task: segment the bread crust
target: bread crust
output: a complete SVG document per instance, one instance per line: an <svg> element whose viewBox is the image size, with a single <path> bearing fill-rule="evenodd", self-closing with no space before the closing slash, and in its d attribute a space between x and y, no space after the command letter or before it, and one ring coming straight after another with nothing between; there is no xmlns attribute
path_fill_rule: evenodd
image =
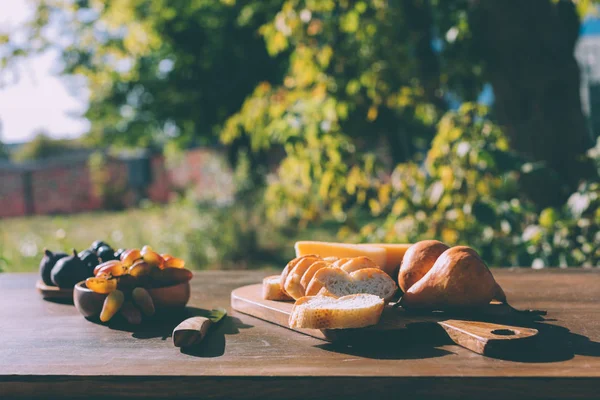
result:
<svg viewBox="0 0 600 400"><path fill-rule="evenodd" d="M290 315L289 322L290 328L320 329L335 329L360 328L377 324L381 316L384 306L384 301L376 296L365 294L355 294L337 298L327 298L327 300L323 297L303 297L297 300ZM348 308L343 307L344 303L350 304Z"/></svg>
<svg viewBox="0 0 600 400"><path fill-rule="evenodd" d="M288 295L295 299L305 296L305 290L301 283L302 278L310 267L315 264L325 263L327 265L331 265L324 261L320 260L316 260L312 258L306 258L299 261L289 273L286 279L285 286L284 284L285 291Z"/></svg>
<svg viewBox="0 0 600 400"><path fill-rule="evenodd" d="M294 300L281 290L280 285L280 275L274 275L263 278L263 283L262 290L263 298L267 300L284 301Z"/></svg>
<svg viewBox="0 0 600 400"><path fill-rule="evenodd" d="M362 257L357 257L351 258L340 266L340 268L349 273L362 269L367 268L376 268L382 270L381 266L377 265L374 261L369 258L365 256L360 256Z"/></svg>
<svg viewBox="0 0 600 400"><path fill-rule="evenodd" d="M307 255L303 256L297 257L288 262L281 274L280 285L281 292L282 291L287 294L286 290L285 289L285 285L287 278L288 275L291 271L296 265L299 262L303 259L308 258L314 258L316 262L316 260L320 259L320 257L316 255Z"/></svg>
<svg viewBox="0 0 600 400"><path fill-rule="evenodd" d="M314 276L319 270L332 266L332 264L325 261L318 261L313 263L306 271L302 277L300 281L301 286L303 287L305 292L310 282Z"/></svg>

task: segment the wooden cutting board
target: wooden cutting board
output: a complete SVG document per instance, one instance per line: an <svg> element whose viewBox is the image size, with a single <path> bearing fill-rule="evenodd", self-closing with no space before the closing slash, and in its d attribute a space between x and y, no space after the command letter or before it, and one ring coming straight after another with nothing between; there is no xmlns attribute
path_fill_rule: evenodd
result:
<svg viewBox="0 0 600 400"><path fill-rule="evenodd" d="M328 330L306 329L292 329L298 332L328 341L352 344L363 343L372 339L384 337L379 334L385 333L387 337L418 326L420 333L412 337L425 340L433 335L427 335L429 330L442 328L454 343L480 354L489 355L500 349L504 351L521 348L539 334L536 329L490 322L496 320L509 321L515 310L505 304L495 303L474 315L461 315L459 320L456 314L451 315L441 312L422 313L418 314L387 305L378 324L373 326L359 329L334 329ZM262 298L262 284L255 284L234 289L231 294L231 305L234 310L288 328L288 322L294 303L266 300Z"/></svg>
<svg viewBox="0 0 600 400"><path fill-rule="evenodd" d="M36 288L43 298L47 299L60 300L73 300L73 288L69 288L67 289L54 286L50 286L46 285L43 281L39 280L36 283Z"/></svg>

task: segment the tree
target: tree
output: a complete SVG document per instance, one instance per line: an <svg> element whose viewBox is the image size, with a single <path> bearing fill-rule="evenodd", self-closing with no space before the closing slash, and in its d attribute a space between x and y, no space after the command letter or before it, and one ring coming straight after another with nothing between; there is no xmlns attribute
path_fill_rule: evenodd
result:
<svg viewBox="0 0 600 400"><path fill-rule="evenodd" d="M542 162L556 178L543 180L536 178L535 185L522 185L536 188L527 192L541 205L561 205L568 195L576 189L581 179L590 177L594 172L593 165L582 163L581 158L593 144L591 133L588 129L581 107L579 69L574 56L575 44L579 34L580 23L575 4L570 1L557 1L537 0L529 1L509 0L504 2L481 1L469 10L469 24L471 28L474 52L481 57L485 79L490 81L494 89L495 101L495 114L510 140L512 148L534 162Z"/></svg>
<svg viewBox="0 0 600 400"><path fill-rule="evenodd" d="M56 140L51 138L44 132L39 132L34 139L20 147L18 151L13 155L13 159L18 162L38 160L57 156L71 152L78 147L74 142L66 140Z"/></svg>
<svg viewBox="0 0 600 400"><path fill-rule="evenodd" d="M85 115L91 122L90 138L95 143L162 147L167 141L179 141L182 145L218 143L217 131L226 118L237 110L244 99L261 80L277 79L281 65L280 59L272 59L267 53L262 39L257 32L258 27L270 19L279 8L280 1L261 2L225 0L221 1L205 0L195 1L159 0L153 1L139 0L102 2L82 0L67 2L56 0L36 0L37 11L29 30L31 47L23 50L37 51L56 47L62 54L65 75L84 77L90 89L90 105ZM70 39L67 47L43 30L48 25Z"/></svg>
<svg viewBox="0 0 600 400"><path fill-rule="evenodd" d="M241 135L250 134L254 149L263 149L273 145L285 147L286 155L277 179L266 194L276 213L286 210L295 218L313 218L324 213L347 217L343 211L355 205L377 202L378 170L388 174L396 163L412 159L421 162L453 98L463 102L475 101L485 83L490 81L496 94L497 106L481 117L500 124L506 132L512 151L499 156L505 170L519 169L522 191L540 207L562 204L582 179L594 174L581 159L592 144L584 124L578 95L579 81L577 67L572 52L580 21L573 2L543 0L528 2L504 2L442 1L413 1L397 2L375 1L310 1L288 0L272 22L261 29L271 53L290 51L290 66L281 86L260 85L237 113L228 122L222 136L226 143ZM532 33L527 29L532 23L538 28Z"/></svg>
<svg viewBox="0 0 600 400"><path fill-rule="evenodd" d="M0 143L0 160L4 159L5 160L9 158L9 155L8 150L7 150L5 145L1 142Z"/></svg>
<svg viewBox="0 0 600 400"><path fill-rule="evenodd" d="M254 172L272 154L284 153L279 178L266 195L286 202L293 215L315 216L324 207L341 216L341 209L366 202L375 193L371 187L380 172L388 175L399 162L423 161L443 117L455 103L475 101L486 81L493 85L497 102L485 116L503 127L513 150L529 164L520 176L527 195L541 206L560 203L590 170L578 160L590 145L579 105L577 68L572 53L580 21L573 1L540 0L503 2L419 0L396 1L376 0L287 0L260 2L227 0L217 1L133 0L114 2L38 0L38 10L30 28L31 50L43 49L54 43L43 28L60 16L62 32L73 40L62 50L66 74L86 76L92 95L87 116L93 124L90 137L97 142L160 146L167 141L190 143L216 143L218 132L230 151L232 162L249 147L254 153L248 156ZM24 53L12 45L7 47L12 55ZM577 2L580 9L590 6L590 0Z"/></svg>

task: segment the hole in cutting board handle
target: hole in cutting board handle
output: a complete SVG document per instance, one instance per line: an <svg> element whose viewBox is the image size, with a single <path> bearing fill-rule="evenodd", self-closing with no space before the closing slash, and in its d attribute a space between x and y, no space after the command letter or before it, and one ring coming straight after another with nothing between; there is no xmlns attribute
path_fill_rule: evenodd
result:
<svg viewBox="0 0 600 400"><path fill-rule="evenodd" d="M507 336L516 335L516 333L514 330L508 329L494 329L496 330L492 330L491 333L496 335L503 336Z"/></svg>

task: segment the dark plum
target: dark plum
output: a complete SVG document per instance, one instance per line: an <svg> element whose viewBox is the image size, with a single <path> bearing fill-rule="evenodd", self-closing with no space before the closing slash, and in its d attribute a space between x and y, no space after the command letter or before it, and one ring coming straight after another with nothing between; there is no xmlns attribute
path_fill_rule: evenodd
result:
<svg viewBox="0 0 600 400"><path fill-rule="evenodd" d="M95 267L99 264L99 260L96 254L90 250L84 250L78 254L79 258L81 259L85 266L87 270L88 277L93 276L93 271Z"/></svg>
<svg viewBox="0 0 600 400"><path fill-rule="evenodd" d="M108 246L103 246L98 249L97 254L97 255L101 262L104 262L117 259L114 254L114 250Z"/></svg>
<svg viewBox="0 0 600 400"><path fill-rule="evenodd" d="M52 282L57 286L61 288L71 288L80 281L85 279L89 276L87 272L87 268L74 249L73 250L72 255L60 259L52 269L51 276Z"/></svg>
<svg viewBox="0 0 600 400"><path fill-rule="evenodd" d="M97 253L100 248L105 246L110 247L106 242L99 240L97 240L93 242L90 248L90 250L91 250Z"/></svg>
<svg viewBox="0 0 600 400"><path fill-rule="evenodd" d="M55 286L51 278L51 272L53 268L60 259L69 256L65 253L54 253L50 250L44 249L44 255L40 263L40 272L41 278L44 283L49 286Z"/></svg>
<svg viewBox="0 0 600 400"><path fill-rule="evenodd" d="M127 250L122 248L121 248L117 250L116 250L114 254L114 256L116 259L120 259L121 255Z"/></svg>

